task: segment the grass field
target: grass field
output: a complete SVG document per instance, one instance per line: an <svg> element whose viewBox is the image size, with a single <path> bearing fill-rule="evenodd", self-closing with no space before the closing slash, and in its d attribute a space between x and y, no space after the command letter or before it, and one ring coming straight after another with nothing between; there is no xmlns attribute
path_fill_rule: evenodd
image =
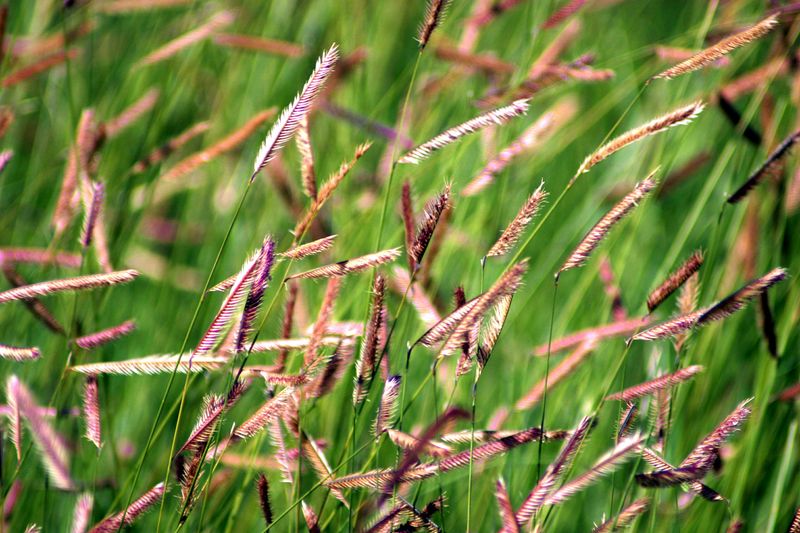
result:
<svg viewBox="0 0 800 533"><path fill-rule="evenodd" d="M788 531L800 503L798 389L780 394L800 381L800 240L800 171L791 150L779 154L740 202L725 201L797 130L800 77L797 67L798 8L779 1L453 0L441 19L434 0L425 48L425 1L243 0L227 3L154 0L6 1L0 82L0 149L13 151L0 176L1 289L52 280L135 268L136 280L94 290L0 293L0 346L5 405L0 478L4 508L0 531L21 531L35 523L45 531L118 531L131 518L134 531L305 531L312 509L321 531L534 531L589 531L644 498L648 506L628 526L634 531ZM281 116L335 43L340 55L311 109L289 108L289 118L308 122L254 174ZM525 98L528 111L462 136L414 164L397 163L405 153L447 129ZM341 277L333 307L325 307L326 279L285 279L313 268L396 247L399 257ZM648 134L578 173L581 162L614 137L697 101L696 116L668 128L651 127ZM651 77L773 14L778 25L669 80ZM618 439L627 404L607 395L695 364L704 368L690 378L634 400L637 413ZM415 289L403 292L410 267L401 196L407 182L414 216L433 236L414 273ZM458 302L457 287L483 311L461 315L444 337L455 353L414 343ZM698 249L704 264L674 295L648 314L647 296ZM538 186L548 194L507 253L484 257ZM270 273L261 243L270 235L278 253L335 233L333 247L300 260L277 256ZM389 373L400 377L393 431L374 436L373 425ZM694 311L691 328L653 341L626 339L662 321ZM535 136L480 188L472 182L500 153L531 128ZM304 191L315 181L319 205L329 176L341 181L304 232L292 232L314 202ZM82 371L79 366L158 354L186 354L165 363ZM332 479L387 468L382 480L331 491ZM103 344L77 338L134 320L135 330ZM284 338L306 340L285 353L252 350L253 343ZM449 206L425 225L425 205L449 186ZM555 489L587 471L598 478L569 497ZM128 505L158 483L167 483L141 515ZM209 431L189 439L209 394L221 395L206 413ZM230 294L205 290L250 264ZM244 308L258 313L244 342L234 342ZM626 196L651 173L657 185L640 199ZM308 131L315 179L307 171L311 162L294 141ZM550 442L536 429L576 431L585 416L587 427ZM223 401L237 377L249 387L229 405ZM581 267L562 269L576 247L589 255ZM340 168L367 141L372 145L345 175ZM592 466L621 440L612 468ZM388 280L382 307L374 305L378 273ZM268 487L271 522L265 522L258 486ZM272 276L259 307L255 304L259 274ZM699 482L719 493L718 502L696 495ZM496 493L501 478L510 501L504 515ZM354 406L354 384L360 369L365 398ZM619 201L630 211L625 217L603 218ZM97 415L101 447L85 437ZM286 300L297 291L290 329L286 329ZM404 450L389 433L418 437ZM649 449L675 467L647 464ZM535 486L545 503L527 514ZM86 399L87 376L96 385L97 403ZM780 266L779 281L761 278ZM337 324L357 331L337 337Z"/></svg>

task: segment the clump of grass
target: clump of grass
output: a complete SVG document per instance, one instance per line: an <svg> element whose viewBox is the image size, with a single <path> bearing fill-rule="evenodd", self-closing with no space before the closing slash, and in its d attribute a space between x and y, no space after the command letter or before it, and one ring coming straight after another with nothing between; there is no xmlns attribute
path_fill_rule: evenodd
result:
<svg viewBox="0 0 800 533"><path fill-rule="evenodd" d="M792 232L800 174L794 169L794 59L780 36L792 35L793 6L770 9L756 26L739 26L738 16L757 7L648 2L637 19L623 3L564 0L548 8L517 0L453 3L430 0L424 18L412 4L375 2L352 9L308 3L291 9L244 0L234 14L176 0L115 0L102 3L0 7L3 101L0 107L0 217L3 221L0 362L6 371L4 406L3 528L51 530L71 521L73 531L166 530L452 531L713 530L744 523L774 530L790 523L797 489L788 481L798 462L791 404L800 393L791 357L798 335L794 275L800 255ZM685 86L643 84L655 60L679 63L654 78L670 78L714 66ZM649 26L673 27L675 21L693 21L677 29L683 48L654 44ZM692 89L723 111L694 122L705 104L680 105ZM659 165L668 170L660 187L652 174L633 187L621 178ZM767 156L751 166L742 139ZM620 134L632 115L657 117ZM614 249L590 262L613 231ZM725 391L752 398L731 409ZM603 139L587 158L581 147L586 139ZM692 121L679 137L659 134ZM773 43L731 53L768 36ZM728 206L748 199L745 216ZM259 143L252 137L276 115ZM576 183L589 170L596 179Z"/></svg>

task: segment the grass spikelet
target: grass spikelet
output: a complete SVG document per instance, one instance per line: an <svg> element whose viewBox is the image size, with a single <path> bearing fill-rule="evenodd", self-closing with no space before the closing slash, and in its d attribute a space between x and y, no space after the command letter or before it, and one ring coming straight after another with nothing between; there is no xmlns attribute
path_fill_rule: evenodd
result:
<svg viewBox="0 0 800 533"><path fill-rule="evenodd" d="M296 374L278 374L264 370L256 369L260 367L246 366L243 371L246 373L254 372L265 380L265 382L271 385L298 386L308 383L309 377L306 373Z"/></svg>
<svg viewBox="0 0 800 533"><path fill-rule="evenodd" d="M679 288L696 272L697 272L703 263L704 259L702 251L698 250L693 253L676 271L672 273L655 289L649 295L647 301L648 312L652 313L655 309L675 291Z"/></svg>
<svg viewBox="0 0 800 533"><path fill-rule="evenodd" d="M61 335L66 335L66 330L53 315L49 309L39 300L35 298L31 298L22 301L32 314L50 330L55 333ZM0 266L4 275L12 287L20 287L28 284L26 280L17 272L12 263L4 263L2 257L2 252L0 252Z"/></svg>
<svg viewBox="0 0 800 533"><path fill-rule="evenodd" d="M111 138L117 135L122 131L148 112L154 108L160 96L160 92L156 89L152 88L147 91L144 95L115 117L107 121L102 127L106 137Z"/></svg>
<svg viewBox="0 0 800 533"><path fill-rule="evenodd" d="M32 437L40 454L43 465L53 486L62 490L75 490L75 484L69 472L70 456L66 441L45 418L39 406L26 386L17 380L15 384L9 381L11 392L15 392L16 407L19 412L19 416L26 421L31 431Z"/></svg>
<svg viewBox="0 0 800 533"><path fill-rule="evenodd" d="M570 183L574 182L578 175L588 172L591 168L621 149L644 138L664 131L671 127L690 123L704 108L704 104L698 101L656 118L643 125L630 130L606 143L589 155L583 162Z"/></svg>
<svg viewBox="0 0 800 533"><path fill-rule="evenodd" d="M314 100L333 71L339 56L337 45L333 44L318 60L309 79L294 100L284 110L265 138L254 161L254 166L250 181L254 180L259 171L265 167L291 138L300 126L303 119L310 110Z"/></svg>
<svg viewBox="0 0 800 533"><path fill-rule="evenodd" d="M671 470L675 470L675 467L667 462L654 451L646 447L642 447L640 451L646 462L659 471ZM698 481L689 481L687 486L691 491L709 501L725 501L725 499L715 491Z"/></svg>
<svg viewBox="0 0 800 533"><path fill-rule="evenodd" d="M496 305L500 298L514 294L521 285L523 277L527 271L528 265L527 258L510 267L485 293L478 298L475 304L458 324L448 338L440 353L440 358L456 352L460 344L465 337L476 326L486 313L490 309ZM477 346L470 346L470 353L477 349Z"/></svg>
<svg viewBox="0 0 800 533"><path fill-rule="evenodd" d="M93 233L93 238L92 243L98 263L103 271L107 273L115 271L110 260L110 252L106 236L107 234L104 210L101 208L98 212Z"/></svg>
<svg viewBox="0 0 800 533"><path fill-rule="evenodd" d="M381 273L377 273L374 280L372 291L373 295L372 302L372 308L361 350L360 355L356 363L355 380L353 394L353 404L358 405L365 399L368 392L368 386L373 377L379 345L382 344L381 335L381 325L384 320L386 312L384 301L385 291L385 278Z"/></svg>
<svg viewBox="0 0 800 533"><path fill-rule="evenodd" d="M670 79L702 68L709 64L714 62L736 49L762 37L771 31L778 23L777 17L773 15L761 21L748 29L728 37L710 47L705 49L688 59L656 75L651 79Z"/></svg>
<svg viewBox="0 0 800 533"><path fill-rule="evenodd" d="M281 332L283 337L287 338L291 336L293 327L295 307L297 302L298 286L297 282L291 282L287 284L287 294L284 309L284 314L281 325ZM288 349L281 349L275 359L275 363L276 371L281 372L285 369L285 364L288 353Z"/></svg>
<svg viewBox="0 0 800 533"><path fill-rule="evenodd" d="M753 172L747 180L732 194L728 197L727 202L730 204L735 204L745 198L750 191L754 188L769 174L779 167L783 158L785 157L800 138L800 129L785 139L781 143L767 158L761 166Z"/></svg>
<svg viewBox="0 0 800 533"><path fill-rule="evenodd" d="M88 375L84 386L83 403L83 413L85 418L86 432L86 438L95 445L99 449L102 447L100 410L97 377L93 375Z"/></svg>
<svg viewBox="0 0 800 533"><path fill-rule="evenodd" d="M421 344L427 347L431 347L448 337L463 320L466 315L473 309L478 302L480 297L477 297L456 308L453 312L442 318L421 336L414 344Z"/></svg>
<svg viewBox="0 0 800 533"><path fill-rule="evenodd" d="M206 121L202 121L194 124L184 131L155 149L144 158L136 162L132 168L132 172L136 174L144 172L150 168L165 160L170 155L196 137L205 133L210 129L210 123Z"/></svg>
<svg viewBox="0 0 800 533"><path fill-rule="evenodd" d="M799 506L794 515L788 531L791 533L800 533L800 508Z"/></svg>
<svg viewBox="0 0 800 533"><path fill-rule="evenodd" d="M333 472L322 450L314 439L304 434L302 440L302 448L303 454L308 460L320 480L331 479ZM350 508L348 501L344 496L340 489L331 488L331 492L346 508Z"/></svg>
<svg viewBox="0 0 800 533"><path fill-rule="evenodd" d="M474 448L472 451L466 450L444 458L439 464L440 471L443 472L466 466L470 463L470 454L471 452L473 465L480 461L486 460L506 452L519 446L539 439L542 435L541 428L537 427L524 430L486 442L486 443Z"/></svg>
<svg viewBox="0 0 800 533"><path fill-rule="evenodd" d="M441 23L444 17L449 4L451 0L428 0L424 19L419 29L417 39L420 50L424 50L433 32Z"/></svg>
<svg viewBox="0 0 800 533"><path fill-rule="evenodd" d="M69 152L58 199L52 217L51 224L55 231L56 235L61 235L69 225L73 218L77 205L76 197L79 181L79 174L86 171L92 153L94 149L94 140L97 126L93 109L89 108L82 111L75 133L76 142Z"/></svg>
<svg viewBox="0 0 800 533"><path fill-rule="evenodd" d="M563 447L555 460L551 463L534 488L522 503L516 514L517 523L524 527L538 511L552 491L564 471L569 465L577 452L591 425L591 417L584 417Z"/></svg>
<svg viewBox="0 0 800 533"><path fill-rule="evenodd" d="M23 299L27 299L37 296L45 296L59 292L94 289L95 288L131 282L139 275L138 271L129 269L115 272L89 275L48 281L27 285L0 292L0 303Z"/></svg>
<svg viewBox="0 0 800 533"><path fill-rule="evenodd" d="M684 314L662 322L641 331L630 337L627 341L629 343L636 340L654 340L681 335L695 327L697 324L698 320L705 310L700 310Z"/></svg>
<svg viewBox="0 0 800 533"><path fill-rule="evenodd" d="M381 489L394 479L396 471L389 469L380 469L372 471L335 478L324 483L330 488L364 488ZM436 465L426 464L409 468L402 473L397 481L399 483L410 483L423 480L436 475L437 471Z"/></svg>
<svg viewBox="0 0 800 533"><path fill-rule="evenodd" d="M628 402L627 406L620 416L616 437L616 442L618 443L628 436L630 433L638 412L638 407L636 403Z"/></svg>
<svg viewBox="0 0 800 533"><path fill-rule="evenodd" d="M301 118L296 137L295 137L298 150L301 156L301 177L304 191L307 196L313 200L316 199L317 193L316 179L314 167L314 159L310 136L308 120L308 116L306 115Z"/></svg>
<svg viewBox="0 0 800 533"><path fill-rule="evenodd" d="M289 276L287 279L305 279L328 278L336 278L363 271L369 268L393 261L402 254L399 248L385 250L359 257L323 266L307 271Z"/></svg>
<svg viewBox="0 0 800 533"><path fill-rule="evenodd" d="M269 485L266 477L263 473L258 475L256 482L257 489L260 505L266 526L268 526L272 523L273 515L269 497Z"/></svg>
<svg viewBox="0 0 800 533"><path fill-rule="evenodd" d="M800 383L796 383L784 389L779 393L774 398L783 402L789 402L793 400L798 396L800 396Z"/></svg>
<svg viewBox="0 0 800 533"><path fill-rule="evenodd" d="M346 108L341 107L328 101L322 101L319 108L333 117L340 119L370 134L382 137L390 141L396 141L405 149L411 149L414 145L413 141L404 134L389 126Z"/></svg>
<svg viewBox="0 0 800 533"><path fill-rule="evenodd" d="M365 533L389 533L398 526L399 522L407 515L413 515L413 507L409 505L400 497L398 497L398 503L392 506L389 510L377 515L376 519L373 519L369 528L362 531ZM410 526L407 521L404 525Z"/></svg>
<svg viewBox="0 0 800 533"><path fill-rule="evenodd" d="M741 427L751 413L751 409L747 405L753 399L751 398L742 402L710 433L695 447L679 466L681 468L696 468L704 473L710 470L722 444L736 431Z"/></svg>
<svg viewBox="0 0 800 533"><path fill-rule="evenodd" d="M564 337L552 340L550 349L551 353L556 353L563 350L576 347L588 340L600 341L617 336L629 334L639 331L642 327L646 327L650 324L646 318L635 318L610 323L577 331ZM549 346L545 343L534 348L533 354L539 357L546 356Z"/></svg>
<svg viewBox="0 0 800 533"><path fill-rule="evenodd" d="M320 533L321 530L319 526L319 519L316 513L312 507L303 500L302 499L301 504L302 511L307 528L309 533Z"/></svg>
<svg viewBox="0 0 800 533"><path fill-rule="evenodd" d="M228 358L219 356L195 356L190 364L188 354L182 355L157 355L125 360L112 362L83 364L70 367L71 371L83 374L143 375L150 375L166 373L170 373L174 370L179 373L196 373L221 369L228 362Z"/></svg>
<svg viewBox="0 0 800 533"><path fill-rule="evenodd" d="M284 339L279 339L258 341L253 344L252 353L260 353L273 351L294 350L299 350L307 348L311 342L311 338L288 338ZM335 347L341 342L341 338L334 336L324 336L319 342L319 347Z"/></svg>
<svg viewBox="0 0 800 533"><path fill-rule="evenodd" d="M0 358L20 362L39 359L41 355L39 348L35 347L17 347L0 344Z"/></svg>
<svg viewBox="0 0 800 533"><path fill-rule="evenodd" d="M226 403L225 399L221 396L217 395L208 395L204 397L204 406L192 431L188 439L176 453L176 456L187 450L194 452L201 451L207 444L216 427L216 423ZM236 387L236 382L233 387Z"/></svg>
<svg viewBox="0 0 800 533"><path fill-rule="evenodd" d="M463 137L492 125L500 125L517 116L525 114L528 108L528 100L520 99L507 106L490 111L444 131L430 140L414 148L399 159L398 164L417 164L426 159L434 152L458 140Z"/></svg>
<svg viewBox="0 0 800 533"><path fill-rule="evenodd" d="M305 244L296 246L278 255L285 258L296 260L321 253L332 247L337 236L334 234Z"/></svg>
<svg viewBox="0 0 800 533"><path fill-rule="evenodd" d="M541 29L549 29L557 26L577 12L586 2L586 0L570 0L559 9L558 9L541 25Z"/></svg>
<svg viewBox="0 0 800 533"><path fill-rule="evenodd" d="M78 54L77 50L73 49L57 51L42 58L33 63L29 64L14 71L9 74L0 81L0 87L7 88L22 82L31 78L61 64L76 58Z"/></svg>
<svg viewBox="0 0 800 533"><path fill-rule="evenodd" d="M709 308L698 317L697 322L697 326L702 326L714 321L721 320L731 315L737 311L745 307L748 302L752 299L767 291L770 287L787 278L787 273L785 269L779 267L772 270L763 276L749 282L733 293Z"/></svg>
<svg viewBox="0 0 800 533"><path fill-rule="evenodd" d="M128 320L118 325L87 335L75 339L75 344L85 350L90 350L114 341L133 332L136 328L136 323L132 320Z"/></svg>
<svg viewBox="0 0 800 533"><path fill-rule="evenodd" d="M274 107L259 112L250 119L242 126L211 146L188 156L177 163L162 174L161 179L169 181L185 176L209 162L241 145L262 124L272 117L275 112Z"/></svg>
<svg viewBox="0 0 800 533"><path fill-rule="evenodd" d="M497 341L503 329L513 299L513 295L505 295L500 297L494 307L488 324L482 334L482 341L478 349L477 358L481 372L485 367Z"/></svg>
<svg viewBox="0 0 800 533"><path fill-rule="evenodd" d="M90 173L92 160L102 140L102 135L100 132L95 110L92 108L87 108L82 111L76 132L76 138L74 148L70 153L70 157L74 157L74 159L68 161L68 168L71 164L75 164L74 171L77 174L82 186L89 181L85 177ZM87 193L83 189L82 194Z"/></svg>
<svg viewBox="0 0 800 533"><path fill-rule="evenodd" d="M634 190L627 195L599 220L585 236L558 271L556 277L567 270L579 267L584 265L593 251L619 221L632 211L646 195L656 187L657 183L653 176L657 170L652 172L649 176L635 186Z"/></svg>
<svg viewBox="0 0 800 533"><path fill-rule="evenodd" d="M202 452L210 441L223 413L234 405L245 391L245 386L242 382L238 380L234 382L226 396L209 395L204 398L204 407L195 425L186 441L176 453L176 455L180 454L187 450L194 453Z"/></svg>
<svg viewBox="0 0 800 533"><path fill-rule="evenodd" d="M217 33L213 39L214 43L219 45L228 47L261 52L288 57L297 57L301 56L305 53L302 45L280 40L263 38L250 35L246 35L226 33Z"/></svg>
<svg viewBox="0 0 800 533"><path fill-rule="evenodd" d="M653 448L660 453L663 452L665 443L671 422L671 412L672 398L671 389L661 389L655 392L653 400L653 409L655 412L655 418L654 422L653 433L655 440L653 444Z"/></svg>
<svg viewBox="0 0 800 533"><path fill-rule="evenodd" d="M0 248L0 264L5 265L10 264L27 263L45 265L49 265L53 264L67 268L79 268L81 263L81 256L67 251L59 251L35 248L7 248Z"/></svg>
<svg viewBox="0 0 800 533"><path fill-rule="evenodd" d="M501 60L489 53L485 54L473 53L467 52L456 47L445 44L438 44L435 49L436 57L468 68L471 70L478 70L488 75L505 75L513 73L516 69L515 64Z"/></svg>
<svg viewBox="0 0 800 533"><path fill-rule="evenodd" d="M234 439L247 439L255 435L263 429L273 420L281 416L287 408L291 396L295 390L291 388L285 388L275 396L269 399L233 432Z"/></svg>
<svg viewBox="0 0 800 533"><path fill-rule="evenodd" d="M497 501L502 524L502 529L510 533L520 533L520 531L506 487L505 483L501 477L496 483L495 494Z"/></svg>
<svg viewBox="0 0 800 533"><path fill-rule="evenodd" d="M193 351L189 359L190 364L194 357L210 353L220 341L227 327L229 327L235 315L239 310L246 299L250 285L251 286L261 264L261 252L259 249L246 260L236 279L215 317Z"/></svg>
<svg viewBox="0 0 800 533"><path fill-rule="evenodd" d="M698 373L703 371L703 367L698 364L687 367L628 388L620 392L612 394L606 397L606 400L620 400L630 402L638 398L648 395L654 394L656 391L673 387L688 380Z"/></svg>
<svg viewBox="0 0 800 533"><path fill-rule="evenodd" d="M682 467L673 469L660 470L649 473L644 473L636 474L635 479L640 486L646 488L659 488L668 487L685 483L695 481L703 476L703 472L699 469L695 467Z"/></svg>
<svg viewBox="0 0 800 533"><path fill-rule="evenodd" d="M22 442L23 434L22 419L20 410L19 395L19 391L22 386L17 376L12 374L6 381L6 401L9 407L8 424L8 430L10 439L15 447L17 462L21 461Z"/></svg>
<svg viewBox="0 0 800 533"><path fill-rule="evenodd" d="M184 49L211 36L217 31L230 24L234 21L234 15L228 11L222 11L212 16L206 23L170 41L144 57L137 62L136 67L140 68L146 66L152 65L172 57Z"/></svg>
<svg viewBox="0 0 800 533"><path fill-rule="evenodd" d="M292 458L290 458L287 450L280 419L274 419L269 423L267 427L271 444L276 448L275 454L275 459L280 470L282 482L292 484L294 478L293 474L294 466Z"/></svg>
<svg viewBox="0 0 800 533"><path fill-rule="evenodd" d="M252 332L252 328L262 303L264 293L271 279L271 273L274 260L274 253L275 243L269 235L265 239L257 261L258 265L254 273L253 277L235 337L235 352L239 353L244 350L246 341Z"/></svg>
<svg viewBox="0 0 800 533"><path fill-rule="evenodd" d="M610 69L594 69L588 66L589 62L582 57L568 64L556 64L545 67L543 73L546 77L543 78L542 84L547 84L551 80L558 81L567 79L588 82L601 82L613 79L616 75L615 71ZM531 84L535 88L536 84ZM592 61L593 57L589 56Z"/></svg>
<svg viewBox="0 0 800 533"><path fill-rule="evenodd" d="M527 77L528 81L542 79L551 65L557 64L559 59L565 51L575 40L582 33L582 26L579 20L571 20L565 27L546 47L539 55L528 70Z"/></svg>
<svg viewBox="0 0 800 533"><path fill-rule="evenodd" d="M316 380L308 386L306 392L309 397L317 398L325 395L331 392L333 388L343 376L348 362L352 360L355 347L354 342L340 342L332 355L327 361L322 371L318 373Z"/></svg>
<svg viewBox="0 0 800 533"><path fill-rule="evenodd" d="M13 150L3 150L0 154L0 172L1 174L13 156Z"/></svg>
<svg viewBox="0 0 800 533"><path fill-rule="evenodd" d="M71 529L70 528L71 533L83 533L87 530L91 517L93 506L93 495L89 492L84 492L77 500L74 508Z"/></svg>
<svg viewBox="0 0 800 533"><path fill-rule="evenodd" d="M19 479L15 479L10 485L6 494L2 511L5 518L9 517L15 508L24 487L22 483Z"/></svg>
<svg viewBox="0 0 800 533"><path fill-rule="evenodd" d="M304 234L308 229L321 209L330 198L339 185L349 173L356 163L366 152L371 146L371 141L357 145L353 158L349 161L343 163L335 173L333 173L319 189L316 196L302 218L298 222L293 230L293 234L298 237Z"/></svg>
<svg viewBox="0 0 800 533"><path fill-rule="evenodd" d="M401 200L401 214L404 225L404 232L406 249L409 265L409 271L414 273L415 267L414 259L411 254L411 250L416 237L415 219L414 214L412 197L411 184L409 180L405 180L402 185Z"/></svg>
<svg viewBox="0 0 800 533"><path fill-rule="evenodd" d="M426 251L442 214L448 206L451 186L447 185L444 190L426 205L423 218L415 232L415 237L408 252L409 256L416 268L421 264Z"/></svg>
<svg viewBox="0 0 800 533"><path fill-rule="evenodd" d="M400 448L404 450L417 450L419 454L442 458L452 454L453 450L448 446L432 439L424 442L420 439L410 434L394 429L385 429L386 432L392 442Z"/></svg>
<svg viewBox="0 0 800 533"><path fill-rule="evenodd" d="M185 523L197 500L198 493L195 490L198 479L202 476L203 460L203 452L194 452L188 459L181 455L176 456L173 462L173 467L181 492L180 503L181 509L180 513L179 524Z"/></svg>
<svg viewBox="0 0 800 533"><path fill-rule="evenodd" d="M146 512L163 498L165 490L163 483L159 483L147 491L131 503L126 509L115 515L104 520L91 529L89 533L111 533L119 530L124 526L130 525L137 519Z"/></svg>
<svg viewBox="0 0 800 533"><path fill-rule="evenodd" d="M393 426L394 419L397 413L400 390L401 376L397 375L392 375L386 380L373 427L374 436L378 437L385 431Z"/></svg>
<svg viewBox="0 0 800 533"><path fill-rule="evenodd" d="M494 440L501 440L521 432L518 430L474 430L466 430L442 435L439 440L445 443L462 444L467 444L472 440L477 443L485 443ZM570 432L562 430L547 431L542 435L541 430L539 427L529 429L536 434L533 438L537 440L541 438L544 442L555 440L563 440L569 436Z"/></svg>
<svg viewBox="0 0 800 533"><path fill-rule="evenodd" d="M531 194L522 206L514 218L505 229L486 255L486 257L493 257L505 255L514 247L523 233L534 217L547 194L543 189L543 181L538 188Z"/></svg>
<svg viewBox="0 0 800 533"><path fill-rule="evenodd" d="M472 369L473 363L472 355L474 354L476 358L482 357L478 344L480 328L484 321L482 317L481 319L477 320L464 336L460 340L460 348L461 354L458 362L456 366L456 378L466 374ZM463 306L466 302L463 286L459 286L454 290L455 304L457 308ZM473 351L473 347L479 348Z"/></svg>
<svg viewBox="0 0 800 533"><path fill-rule="evenodd" d="M317 353L325 334L332 315L335 302L339 292L340 282L337 278L333 278L328 281L322 304L321 305L310 336L310 340L304 354L304 366L309 367L317 357Z"/></svg>
<svg viewBox="0 0 800 533"><path fill-rule="evenodd" d="M388 495L392 494L394 490L403 480L407 478L408 474L418 468L425 468L426 464L418 467L418 458L423 449L432 441L433 437L439 433L445 428L450 427L452 423L459 419L467 419L469 415L466 411L457 407L448 407L444 413L436 418L433 424L429 425L420 435L414 444L404 455L403 459L398 468L392 471L388 480L381 489L383 494L378 505L382 505ZM427 466L431 471L431 475L437 470L439 470L439 465L433 464Z"/></svg>
<svg viewBox="0 0 800 533"><path fill-rule="evenodd" d="M516 402L515 408L520 411L528 409L538 403L546 390L550 390L559 383L574 372L577 367L595 350L596 342L592 340L588 340L581 344L569 355L556 366L549 374L547 380L543 379L536 383L532 389Z"/></svg>
<svg viewBox="0 0 800 533"><path fill-rule="evenodd" d="M638 449L644 438L637 436L632 436L622 440L611 450L586 471L568 482L550 495L545 501L545 505L553 505L562 503L574 495L590 486L598 480L612 472L634 452Z"/></svg>
<svg viewBox="0 0 800 533"><path fill-rule="evenodd" d="M617 516L602 523L593 529L593 533L609 533L620 529L632 523L637 517L645 512L649 506L649 498L641 498L636 500L622 510Z"/></svg>
<svg viewBox="0 0 800 533"><path fill-rule="evenodd" d="M787 73L790 67L789 62L785 57L776 57L756 68L743 74L722 86L719 91L723 98L729 102L733 102L746 95L756 90L759 86L772 79ZM716 64L720 64L729 58L723 58Z"/></svg>
<svg viewBox="0 0 800 533"><path fill-rule="evenodd" d="M94 233L97 220L104 201L105 189L103 183L98 181L93 183L91 188L89 201L85 208L85 214L82 232L81 233L80 243L84 248L88 248L92 242L92 238Z"/></svg>

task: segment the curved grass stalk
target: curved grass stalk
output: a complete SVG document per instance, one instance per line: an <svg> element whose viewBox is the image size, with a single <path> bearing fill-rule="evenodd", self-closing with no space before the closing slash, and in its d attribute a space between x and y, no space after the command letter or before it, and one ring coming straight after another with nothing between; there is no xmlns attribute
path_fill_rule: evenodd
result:
<svg viewBox="0 0 800 533"><path fill-rule="evenodd" d="M235 211L208 275L180 349L178 353L183 354L186 349L191 333L198 318L201 307L204 302L221 257L246 199L253 182L249 181L246 186ZM123 521L132 497L145 459L152 445L155 428L159 420L179 367L181 358L178 358L175 368L171 374L163 394L143 452L134 477L122 517ZM178 407L177 420L170 447L169 459L173 456L177 445L178 434L190 378L190 374L187 373ZM162 499L160 504L157 525L157 532L159 531L163 514L165 499ZM168 460L163 486L168 487L171 465L172 461Z"/></svg>

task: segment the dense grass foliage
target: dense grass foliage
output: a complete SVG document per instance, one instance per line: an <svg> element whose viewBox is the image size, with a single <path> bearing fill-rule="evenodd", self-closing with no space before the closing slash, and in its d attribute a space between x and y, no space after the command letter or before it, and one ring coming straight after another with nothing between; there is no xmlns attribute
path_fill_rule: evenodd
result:
<svg viewBox="0 0 800 533"><path fill-rule="evenodd" d="M545 505L520 530L587 531L643 497L649 506L630 526L637 531L720 531L739 520L746 531L787 531L800 501L797 394L777 395L800 380L800 241L800 171L789 147L739 203L726 201L798 127L797 8L778 10L778 25L731 48L725 56L673 79L649 79L700 50L765 19L781 1L452 1L443 16L423 1L243 0L228 3L143 1L120 5L119 0L7 2L0 105L15 117L0 141L13 155L0 174L0 252L6 277L0 290L11 289L15 272L27 284L104 272L103 237L113 270L136 269L140 276L126 284L38 296L65 331L53 332L20 300L0 304L1 345L39 348L38 359L0 361L5 392L0 482L5 511L0 531L20 531L35 523L47 531L70 531L78 499L91 496L90 526L120 511L150 488L167 481L166 494L130 526L135 531L258 531L267 527L259 500L268 491L273 531L306 531L305 505L317 514L322 531L364 531L403 498L443 531L493 531L510 522L495 494L502 477L513 513L558 460L564 442L533 439L483 460L445 469L452 454L479 448L479 430L573 430L589 415L588 434L556 480L556 487L578 476L614 447L626 404L607 395L678 370L665 394L641 397L629 432L675 467L745 399L753 413L729 420L716 446L682 473L716 490L727 502L695 497L690 482L652 489L651 468L633 444L617 468L562 502ZM453 310L458 286L466 301L493 291L514 296L504 325L486 365L455 376L467 335L451 356L414 342L431 326L395 282L396 269L409 269L401 190L408 181L413 215L432 236L414 277L442 318ZM316 256L275 261L259 310L253 288L267 252L261 251L223 329L240 327L241 306L258 312L242 350L231 355L225 331L203 357L224 358L198 374L177 373L174 360L157 374L97 375L85 409L87 376L72 366L194 351L227 295L204 290L239 271L270 234L277 253L334 233L333 245ZM314 71L316 60L336 42L340 59L306 115L317 191L365 142L373 143L342 179L304 234L291 233L312 202L304 193L301 151L293 137L249 184L260 145ZM266 383L258 372L276 363L276 351L247 353L252 341L280 339L291 285L298 289L290 337L309 339L326 295L334 297L329 323L358 322L358 337L290 351L282 375L328 372L333 351L344 363L328 393L316 398L307 384ZM527 97L527 113L491 120L415 164L395 164L405 152L454 126ZM417 470L416 460L442 470L427 478L399 484L384 497L376 487L330 490L320 482L380 468ZM194 493L187 506L173 458L191 433L209 394L219 395L220 417L198 449L180 456L205 464L182 488ZM647 132L635 142L603 155L586 173L575 173L589 154L620 134L700 100L706 106L688 121ZM387 373L400 376L398 413L385 424L426 439L407 456L385 433L376 439L372 429L386 380ZM462 192L491 159L549 112L554 122L473 196ZM399 247L400 257L341 277L337 296L325 279L284 279L313 268ZM722 302L678 338L625 341L647 325ZM648 295L698 249L703 263L690 281L648 314ZM221 451L221 445L274 394L280 420ZM169 174L178 162L237 131L256 116L249 133L190 172ZM63 180L78 159L74 212L63 233L52 227ZM77 265L16 261L8 251L17 247L77 253ZM14 377L52 416L28 404L22 411L21 458L15 450ZM80 123L89 108L104 135L81 169ZM135 164L199 122L208 122L187 142L140 172ZM507 252L484 257L539 185L546 193L521 214ZM561 339L583 330L631 321L619 334L562 346ZM156 103L129 124L114 129L114 118L153 89ZM142 60L165 44L191 31L204 32L195 42L156 62ZM282 41L287 50L272 52L242 48L223 33ZM84 246L87 213L92 213L92 182L105 187L92 245ZM74 339L129 321L136 329L104 345ZM71 488L59 483L47 447L50 434L64 452ZM102 445L99 449L85 436L94 393L98 403ZM786 269L786 279L733 292L778 267ZM38 73L19 71L65 50L69 53ZM241 366L246 389L222 408ZM485 325L505 299L497 298L474 321ZM658 46L686 48L688 56L660 58ZM580 243L582 267L561 268ZM426 228L425 205L449 186L449 200L431 204ZM354 407L353 388L360 375L365 398ZM463 443L442 442L444 434L467 431ZM443 495L445 506L426 515L425 505ZM519 288L495 283L521 273ZM567 4L563 20L545 21ZM383 307L375 294L385 276ZM334 472L326 478L319 451ZM477 27L474 45L462 40ZM423 51L414 38L429 35ZM448 58L459 45L464 58ZM410 521L406 510L394 526Z"/></svg>

